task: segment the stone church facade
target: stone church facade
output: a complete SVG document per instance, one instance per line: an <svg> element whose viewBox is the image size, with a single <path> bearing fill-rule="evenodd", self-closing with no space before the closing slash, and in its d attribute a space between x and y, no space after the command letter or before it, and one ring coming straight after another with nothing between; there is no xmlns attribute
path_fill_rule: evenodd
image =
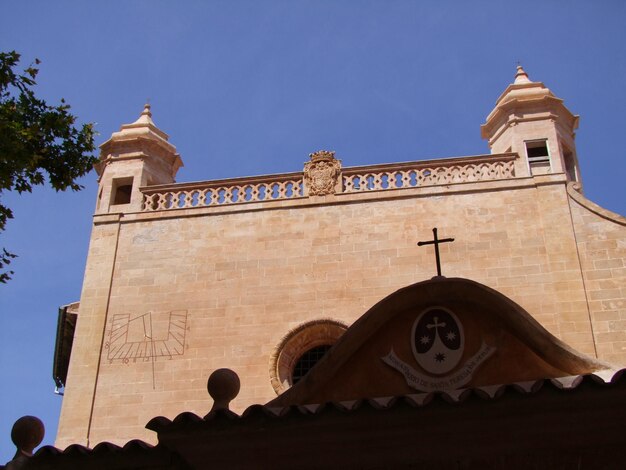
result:
<svg viewBox="0 0 626 470"><path fill-rule="evenodd" d="M64 398L57 440L58 448L74 443L92 446L104 440L120 444L136 438L154 442L154 434L143 427L158 414L172 419L185 410L203 416L213 405L206 392L206 379L214 369L228 367L239 373L241 390L231 407L238 412L254 403L267 403L291 387L310 364L341 336L345 329L380 300L406 286L431 278L436 273L432 246L416 247L418 241L430 239L435 226L441 238L454 237L456 241L440 245L444 276L463 277L484 284L515 301L551 333L577 351L605 362L622 366L626 361L626 219L599 207L583 196L574 138L579 119L541 82L532 82L520 66L513 82L502 94L480 130L492 152L486 155L346 168L332 151L312 153L302 172L191 183L175 183L175 174L183 162L165 133L155 126L148 105L135 123L125 125L101 146L99 190L81 298Z"/></svg>

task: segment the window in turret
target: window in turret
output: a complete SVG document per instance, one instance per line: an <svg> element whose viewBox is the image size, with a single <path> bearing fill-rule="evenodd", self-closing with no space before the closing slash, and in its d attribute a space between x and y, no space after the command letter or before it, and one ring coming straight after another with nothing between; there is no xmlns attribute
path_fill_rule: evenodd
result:
<svg viewBox="0 0 626 470"><path fill-rule="evenodd" d="M112 203L114 205L126 204L130 203L131 199L132 190L133 182L133 178L131 177L129 178L118 178L113 180Z"/></svg>
<svg viewBox="0 0 626 470"><path fill-rule="evenodd" d="M542 174L550 173L550 157L547 144L547 140L543 139L541 140L525 141L527 157L531 174L533 175Z"/></svg>

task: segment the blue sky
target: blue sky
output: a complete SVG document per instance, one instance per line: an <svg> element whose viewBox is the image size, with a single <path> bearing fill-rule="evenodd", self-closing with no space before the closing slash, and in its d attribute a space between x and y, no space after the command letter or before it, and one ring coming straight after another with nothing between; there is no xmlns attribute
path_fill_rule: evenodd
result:
<svg viewBox="0 0 626 470"><path fill-rule="evenodd" d="M65 97L82 121L97 123L99 145L124 123L135 121L149 97L155 122L177 147L186 166L178 172L178 182L301 170L309 153L321 149L335 150L345 166L489 153L479 129L500 94L512 80L519 59L533 81L543 81L581 120L576 140L585 193L592 201L621 214L626 214L626 150L621 140L626 128L626 1L399 1L228 1L4 2L0 25L0 50L21 52L24 67L38 57L41 61L37 92L53 104ZM10 459L14 453L9 434L14 420L27 413L41 417L47 428L45 443L53 443L62 399L54 394L51 373L57 307L79 299L97 187L94 172L84 179L85 191L61 194L42 187L27 195L1 194L2 201L14 210L15 217L0 236L0 245L20 255L13 264L14 280L0 287L0 464Z"/></svg>

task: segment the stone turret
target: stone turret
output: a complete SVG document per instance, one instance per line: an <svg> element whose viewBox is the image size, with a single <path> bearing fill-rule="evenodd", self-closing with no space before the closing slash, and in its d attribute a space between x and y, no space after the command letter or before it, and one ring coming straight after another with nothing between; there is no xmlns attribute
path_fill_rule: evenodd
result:
<svg viewBox="0 0 626 470"><path fill-rule="evenodd" d="M565 106L562 99L555 96L542 82L532 82L522 67L518 65L514 83L510 84L498 99L495 107L481 127L481 137L487 139L492 153L516 152L522 157L518 162L516 169L518 175L534 175L550 173L565 173L568 180L580 181L575 143L575 134L579 121L579 116L572 114Z"/></svg>
<svg viewBox="0 0 626 470"><path fill-rule="evenodd" d="M173 183L178 170L183 164L181 159L174 146L168 142L168 135L156 127L152 119L150 105L146 104L139 118L134 123L122 125L119 131L112 134L111 138L101 145L100 161L96 167L99 177L99 187L96 214L119 212L135 212L141 210L142 196L139 187Z"/></svg>

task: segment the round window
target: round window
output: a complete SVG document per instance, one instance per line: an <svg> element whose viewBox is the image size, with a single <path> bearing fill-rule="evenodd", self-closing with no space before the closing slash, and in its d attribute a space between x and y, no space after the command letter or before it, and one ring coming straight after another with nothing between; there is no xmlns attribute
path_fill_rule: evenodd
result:
<svg viewBox="0 0 626 470"><path fill-rule="evenodd" d="M345 324L338 321L325 319L308 322L290 331L281 341L270 358L270 372L271 384L278 395L300 380L323 356L330 348L343 334L347 328Z"/></svg>
<svg viewBox="0 0 626 470"><path fill-rule="evenodd" d="M322 345L313 348L307 351L299 358L294 367L292 373L292 384L296 384L300 379L306 375L309 371L326 353L330 349L332 345Z"/></svg>

